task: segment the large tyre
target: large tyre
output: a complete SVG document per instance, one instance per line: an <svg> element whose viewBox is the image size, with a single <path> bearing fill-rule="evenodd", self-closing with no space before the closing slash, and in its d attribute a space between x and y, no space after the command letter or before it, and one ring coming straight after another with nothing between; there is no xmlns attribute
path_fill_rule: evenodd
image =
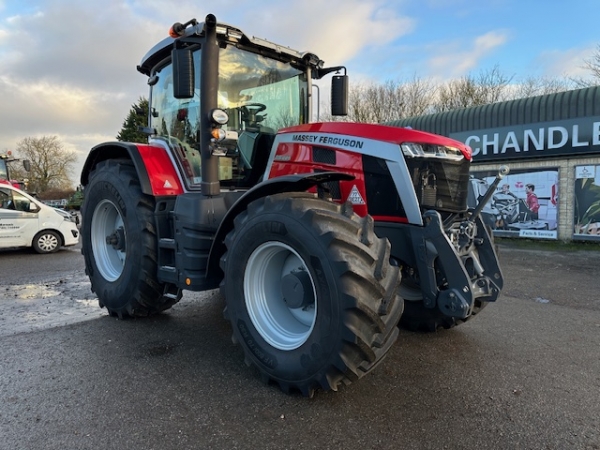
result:
<svg viewBox="0 0 600 450"><path fill-rule="evenodd" d="M82 251L85 260L86 272L90 279L92 291L96 293L101 307L106 307L109 313L120 318L151 315L168 309L181 298L181 291L175 296L164 296L164 285L156 281L157 267L157 240L154 223L154 198L142 193L135 169L129 160L109 160L98 164L91 173L82 208Z"/></svg>
<svg viewBox="0 0 600 450"><path fill-rule="evenodd" d="M36 252L42 254L53 253L59 250L62 244L62 239L60 235L56 232L51 230L45 230L38 233L34 238L32 242L33 247Z"/></svg>
<svg viewBox="0 0 600 450"><path fill-rule="evenodd" d="M341 382L348 384L366 374L381 361L398 336L397 324L402 313L403 302L397 295L400 274L397 268L389 264L390 244L374 235L372 219L356 217L349 205L338 205L305 193L277 194L255 201L236 218L234 228L226 238L227 251L221 259L224 278L221 289L226 301L225 316L232 324L234 341L242 346L247 364L256 366L265 382L275 381L285 393L295 390L311 397L316 389L337 390Z"/></svg>

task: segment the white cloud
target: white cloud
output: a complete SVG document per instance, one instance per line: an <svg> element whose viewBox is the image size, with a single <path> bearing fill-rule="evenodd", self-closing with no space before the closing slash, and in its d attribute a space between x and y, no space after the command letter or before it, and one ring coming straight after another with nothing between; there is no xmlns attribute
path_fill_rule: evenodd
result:
<svg viewBox="0 0 600 450"><path fill-rule="evenodd" d="M269 36L258 36L287 45L302 51L310 51L316 53L329 64L334 65L343 64L354 57L362 50L373 47L382 47L415 28L411 19L399 15L396 10L390 9L393 2L354 0L330 0L326 2L319 0L306 0L291 6L283 2L275 2L267 9L251 10L246 17L246 21L255 24L248 27L247 33L254 34L263 27L257 27L258 24L265 23L269 24Z"/></svg>
<svg viewBox="0 0 600 450"><path fill-rule="evenodd" d="M131 106L140 96L148 94L145 78L134 70L146 51L165 36L173 22L196 18L202 22L208 13L214 13L220 21L237 25L247 33L302 50L314 51L331 65L343 64L366 48L382 46L412 29L413 23L389 8L393 1L373 0L332 0L324 4L319 0L308 0L291 5L275 0L258 2L223 0L206 11L194 1L180 1L175 9L171 0L106 0L102 2L78 2L70 0L29 1L26 6L11 9L11 17L0 17L0 62L2 69L0 80L0 123L4 124L0 149L13 148L22 138L49 135L57 135L65 146L78 154L81 161L92 146L104 140L114 140ZM0 0L0 10L6 9L4 1Z"/></svg>
<svg viewBox="0 0 600 450"><path fill-rule="evenodd" d="M435 55L429 59L429 66L433 76L438 76L447 79L459 77L467 74L479 65L481 60L489 56L497 49L506 43L509 37L508 33L504 31L493 31L477 37L473 40L471 44L465 44L462 40L452 42L448 44L434 47Z"/></svg>
<svg viewBox="0 0 600 450"><path fill-rule="evenodd" d="M19 141L26 137L58 136L66 148L75 151L81 161L92 146L102 141L91 142L86 136L102 136L103 140L114 140L132 103L147 92L145 78L134 70L148 47L162 37L159 28L156 24L134 14L124 2L108 1L101 4L60 1L43 2L43 7L22 12L0 22L0 63L3 69L0 78L0 121L3 125L0 149L14 149Z"/></svg>
<svg viewBox="0 0 600 450"><path fill-rule="evenodd" d="M590 71L585 66L585 61L591 59L598 47L592 46L581 48L573 48L562 51L557 50L545 51L538 56L535 61L535 65L543 71L545 75L552 77L572 77L577 78L579 77L586 78L590 75Z"/></svg>

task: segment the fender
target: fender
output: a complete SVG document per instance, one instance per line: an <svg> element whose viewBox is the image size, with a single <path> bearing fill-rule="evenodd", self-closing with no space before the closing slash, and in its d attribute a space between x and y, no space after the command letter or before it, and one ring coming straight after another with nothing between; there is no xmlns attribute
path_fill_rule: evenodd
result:
<svg viewBox="0 0 600 450"><path fill-rule="evenodd" d="M209 259L207 269L207 280L213 276L221 278L217 272L220 272L219 261L220 257L225 253L226 249L224 242L226 235L232 230L235 217L247 208L248 204L257 199L271 195L288 192L304 192L319 184L330 181L350 181L354 179L353 175L337 172L323 172L319 173L302 174L283 176L266 180L252 188L236 201L228 211L220 224L216 234L209 255Z"/></svg>
<svg viewBox="0 0 600 450"><path fill-rule="evenodd" d="M136 170L143 194L158 196L173 196L182 194L184 190L176 169L173 164L165 148L143 144L123 142L106 142L93 147L90 151L83 167L80 179L82 185L86 186L89 181L89 176L91 172L98 163L110 159L128 159L132 161Z"/></svg>

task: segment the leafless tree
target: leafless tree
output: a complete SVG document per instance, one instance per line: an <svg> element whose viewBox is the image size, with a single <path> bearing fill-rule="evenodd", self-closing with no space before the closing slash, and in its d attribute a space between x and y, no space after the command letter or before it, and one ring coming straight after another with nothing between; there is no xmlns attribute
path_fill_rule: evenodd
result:
<svg viewBox="0 0 600 450"><path fill-rule="evenodd" d="M389 80L381 84L372 83L354 86L350 91L349 98L349 113L348 120L370 123L380 123L426 113L430 107L435 91L433 82L416 77L411 80L405 82Z"/></svg>
<svg viewBox="0 0 600 450"><path fill-rule="evenodd" d="M41 193L53 189L68 189L72 186L72 182L69 176L76 161L76 155L65 150L62 144L56 136L44 136L39 138L28 137L23 139L17 144L16 153L21 159L25 159L30 161L31 169L29 173L19 175L29 179L28 189L34 192Z"/></svg>
<svg viewBox="0 0 600 450"><path fill-rule="evenodd" d="M596 84L600 84L600 44L598 44L594 53L591 58L584 60L584 67L590 71L592 76L595 80Z"/></svg>
<svg viewBox="0 0 600 450"><path fill-rule="evenodd" d="M438 92L437 100L433 107L436 112L442 112L460 108L483 105L493 103L507 99L510 83L512 78L505 76L497 66L489 70L480 72L478 76L468 75L456 80L452 80L440 86Z"/></svg>
<svg viewBox="0 0 600 450"><path fill-rule="evenodd" d="M422 115L432 112L432 104L437 94L438 88L431 80L423 79L415 76L408 83L404 85L403 96L404 101L401 106L401 114L391 120Z"/></svg>
<svg viewBox="0 0 600 450"><path fill-rule="evenodd" d="M600 85L600 44L598 44L595 51L589 59L585 59L582 68L587 69L590 73L590 77L582 77L572 78L571 81L578 87L589 87L593 86Z"/></svg>
<svg viewBox="0 0 600 450"><path fill-rule="evenodd" d="M321 114L321 120L353 121L368 123L380 123L428 114L522 98L561 92L576 88L600 84L600 44L596 53L591 59L584 62L592 74L592 78L584 80L575 80L570 78L528 77L521 81L502 73L497 65L491 69L482 71L477 74L470 74L460 78L437 84L432 79L423 79L416 76L407 81L386 81L382 84L372 83L364 83L352 85L349 92L349 116L342 118L332 117L329 113Z"/></svg>
<svg viewBox="0 0 600 450"><path fill-rule="evenodd" d="M566 91L577 87L572 80L561 78L537 77L529 77L524 80L514 84L512 89L509 94L508 100L523 98L541 95L551 94Z"/></svg>

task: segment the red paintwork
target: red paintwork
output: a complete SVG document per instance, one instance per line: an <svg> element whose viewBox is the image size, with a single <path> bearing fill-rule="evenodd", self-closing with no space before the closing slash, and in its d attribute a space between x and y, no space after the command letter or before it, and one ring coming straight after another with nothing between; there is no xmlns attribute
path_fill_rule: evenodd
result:
<svg viewBox="0 0 600 450"><path fill-rule="evenodd" d="M292 174L312 173L318 171L342 171L355 177L353 181L343 181L339 182L341 201L346 201L355 186L366 204L353 204L354 211L360 216L364 216L368 214L364 169L362 163L362 153L333 147L329 147L336 152L336 165L330 165L312 161L312 150L313 144L309 142L285 142L278 145L268 178L277 177ZM355 123L334 122L332 123L317 123L301 125L282 129L278 134L311 133L338 134L345 137L354 137L368 139L396 144L407 142L448 146L458 148L467 160L471 160L471 148L457 141L441 136L405 128L392 127L379 125ZM407 217L391 216L373 216L374 220L385 222L408 223Z"/></svg>
<svg viewBox="0 0 600 450"><path fill-rule="evenodd" d="M5 184L10 185L18 189L23 189L23 183L21 183L15 180L12 180L0 179L0 184Z"/></svg>
<svg viewBox="0 0 600 450"><path fill-rule="evenodd" d="M25 183L14 179L10 179L10 173L9 168L7 162L18 161L12 155L10 151L6 154L0 155L0 160L2 163L3 167L7 174L8 179L0 178L0 184L7 184L12 186L18 189L23 190Z"/></svg>
<svg viewBox="0 0 600 450"><path fill-rule="evenodd" d="M269 177L270 178L292 174L312 173L316 171L337 171L343 167L343 172L355 176L354 180L340 182L340 188L342 200L347 199L354 185L356 187L366 203L366 195L363 168L361 154L340 150L336 150L337 165L333 166L322 163L312 161L311 145L302 143L281 143L277 150L277 157L273 162ZM367 207L365 202L365 205L353 205L354 211L359 215L363 216L367 215Z"/></svg>
<svg viewBox="0 0 600 450"><path fill-rule="evenodd" d="M388 216L378 215L374 215L372 216L375 221L382 222L387 222L404 223L408 223L408 219L406 217Z"/></svg>
<svg viewBox="0 0 600 450"><path fill-rule="evenodd" d="M318 132L344 135L371 139L398 144L408 142L450 146L460 149L467 160L472 160L472 152L470 147L458 141L442 136L406 128L394 127L376 124L355 123L347 122L329 122L325 123L315 123L296 126L287 128L280 130L280 133Z"/></svg>
<svg viewBox="0 0 600 450"><path fill-rule="evenodd" d="M312 173L316 171L338 171L343 167L343 172L354 176L355 180L339 182L340 188L341 200L345 201L349 197L351 190L355 186L365 202L365 205L353 204L353 208L356 214L365 217L368 213L366 191L362 158L360 153L336 149L336 160L337 164L334 166L312 161L311 144L299 143L283 143L278 146L277 156L273 162L268 178L272 178L292 174ZM374 220L391 222L408 223L407 219L403 217L385 216L373 216Z"/></svg>
<svg viewBox="0 0 600 450"><path fill-rule="evenodd" d="M183 194L184 191L176 170L164 147L153 146L141 144L136 144L145 167L150 181L153 195L158 196L173 196ZM167 181L170 186L164 187Z"/></svg>

